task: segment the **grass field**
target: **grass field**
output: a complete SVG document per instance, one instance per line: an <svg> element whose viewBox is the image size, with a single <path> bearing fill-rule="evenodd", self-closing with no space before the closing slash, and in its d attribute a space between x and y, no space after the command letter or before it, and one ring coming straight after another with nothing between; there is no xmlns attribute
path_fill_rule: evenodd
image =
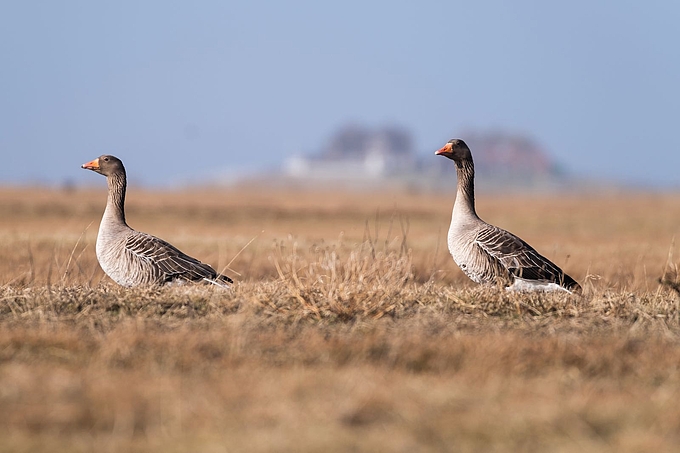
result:
<svg viewBox="0 0 680 453"><path fill-rule="evenodd" d="M94 244L106 195L104 191L0 188L0 452L149 451L561 451L674 451L680 446L680 318L674 238L680 231L680 195L619 193L596 195L478 195L478 211L484 219L516 233L562 267L584 287L583 297L560 294L509 294L501 290L476 287L453 264L445 243L454 189L441 194L398 192L307 192L250 188L171 192L153 192L129 188L127 218L131 226L166 239L184 251L224 271L238 282L231 292L204 286L126 290L105 278L95 259Z"/></svg>

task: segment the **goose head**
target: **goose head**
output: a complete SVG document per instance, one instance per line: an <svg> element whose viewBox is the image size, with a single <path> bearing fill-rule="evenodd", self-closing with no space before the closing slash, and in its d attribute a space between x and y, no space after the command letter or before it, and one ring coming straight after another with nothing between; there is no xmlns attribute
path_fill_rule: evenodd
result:
<svg viewBox="0 0 680 453"><path fill-rule="evenodd" d="M80 168L91 170L108 177L115 174L125 173L125 169L121 160L114 156L108 155L103 155L83 165Z"/></svg>
<svg viewBox="0 0 680 453"><path fill-rule="evenodd" d="M435 152L436 155L441 155L453 160L457 163L465 161L472 161L472 156L470 150L466 143L460 139L451 139L440 149Z"/></svg>

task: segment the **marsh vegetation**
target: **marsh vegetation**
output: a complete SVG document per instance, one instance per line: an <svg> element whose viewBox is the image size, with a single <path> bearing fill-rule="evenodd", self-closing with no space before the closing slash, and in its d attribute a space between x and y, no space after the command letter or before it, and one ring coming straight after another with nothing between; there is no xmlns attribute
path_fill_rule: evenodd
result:
<svg viewBox="0 0 680 453"><path fill-rule="evenodd" d="M445 247L453 194L264 191L253 187L230 190L128 193L129 225L165 239L238 281L230 292L208 286L123 289L104 276L95 259L94 244L106 193L100 190L4 189L0 194L0 451L349 451L629 451L672 450L680 440L680 409L676 403L680 388L680 319L674 238L680 230L680 199L677 195L615 194L598 196L478 196L478 212L486 220L518 234L583 284L583 297L561 294L515 294L476 286L457 269Z"/></svg>

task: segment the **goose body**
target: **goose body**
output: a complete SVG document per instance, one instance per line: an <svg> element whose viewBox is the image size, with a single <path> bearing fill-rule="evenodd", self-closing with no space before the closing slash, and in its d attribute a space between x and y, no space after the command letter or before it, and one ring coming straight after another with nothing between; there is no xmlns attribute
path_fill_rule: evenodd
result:
<svg viewBox="0 0 680 453"><path fill-rule="evenodd" d="M474 165L471 152L463 140L453 139L435 153L452 159L456 166L458 180L456 198L447 240L449 250L455 262L470 279L479 284L503 284L508 290L529 291L551 291L558 290L570 292L580 292L580 285L557 266L516 235L483 221L476 213L474 198Z"/></svg>
<svg viewBox="0 0 680 453"><path fill-rule="evenodd" d="M105 273L118 284L127 287L146 285L161 285L175 282L196 281L207 282L222 286L233 282L229 277L219 274L210 266L186 254L162 239L133 229L126 224L124 206L126 187L126 172L121 160L113 156L103 155L96 159L81 166L107 176L108 192L107 204L101 221L96 243L96 255L99 263Z"/></svg>

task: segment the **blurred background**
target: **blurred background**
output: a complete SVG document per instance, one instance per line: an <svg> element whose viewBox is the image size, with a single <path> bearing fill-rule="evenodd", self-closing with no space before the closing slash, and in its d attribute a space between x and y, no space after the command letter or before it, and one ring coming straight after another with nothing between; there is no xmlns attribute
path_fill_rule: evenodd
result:
<svg viewBox="0 0 680 453"><path fill-rule="evenodd" d="M345 181L370 185L390 179L418 186L451 177L449 162L432 154L452 136L468 140L480 170L500 185L518 183L534 187L597 184L664 189L678 188L680 136L676 131L680 112L679 2L579 1L558 4L535 1L347 1L335 3L291 0L285 2L159 1L136 2L34 1L0 3L0 154L0 184L101 185L95 176L78 166L106 152L122 157L133 183L155 187L230 183L264 176L296 181Z"/></svg>

